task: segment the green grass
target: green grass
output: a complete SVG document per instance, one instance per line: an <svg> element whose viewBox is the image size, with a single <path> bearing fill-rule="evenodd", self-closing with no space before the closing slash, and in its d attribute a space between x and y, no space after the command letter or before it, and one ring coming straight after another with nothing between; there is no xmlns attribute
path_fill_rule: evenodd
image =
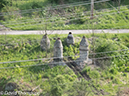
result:
<svg viewBox="0 0 129 96"><path fill-rule="evenodd" d="M49 20L49 19L46 21L47 23L44 22L44 18L43 20L42 17L39 19L34 19L34 17L30 17L28 20L28 17L23 17L21 18L17 17L19 18L15 20L13 19L2 23L6 26L14 30L44 30L47 26L47 29L52 30L64 30L77 29L75 30L82 29L128 29L129 22L128 24L129 18L129 12L128 8L124 7L121 7L121 13L119 14L114 10L107 10L110 12L97 12L96 15L98 17L96 17L92 20L89 19L89 17L84 15L75 17L75 16L71 18L65 17L62 18L62 17L55 18L51 17L49 17L55 20ZM68 18L69 19L71 20L68 22L66 22ZM69 23L67 26L66 23ZM77 17L77 21L76 19ZM14 17L15 19L15 16ZM6 23L7 22L9 23Z"/></svg>
<svg viewBox="0 0 129 96"><path fill-rule="evenodd" d="M46 28L49 30L61 30L80 29L128 29L129 27L128 28L129 22L128 24L129 18L128 1L122 1L121 9L120 8L120 12L118 15L118 11L115 10L119 8L117 7L119 6L113 5L117 8L115 9L108 5L108 3L103 3L95 4L95 11L96 11L94 15L96 15L94 19L89 19L90 16L90 5L78 6L67 8L57 10L57 9L50 11L50 12L46 10L36 11L32 12L28 11L25 11L30 13L27 13L15 11L13 10L23 10L30 9L41 8L45 9L45 8L55 4L56 7L56 4L54 3L51 4L48 0L40 1L28 0L30 1L14 1L12 6L4 7L2 10L2 12L7 11L14 11L14 12L9 13L12 15L4 14L3 12L3 20L0 21L1 23L7 27L8 27L13 30L45 30ZM109 3L114 4L113 2L109 2ZM128 5L126 6L122 6L123 5ZM21 2L23 3L18 3ZM104 9L106 10L101 10ZM88 11L89 11L89 12L85 12ZM61 13L64 12L66 13Z"/></svg>
<svg viewBox="0 0 129 96"><path fill-rule="evenodd" d="M81 76L75 74L75 73L67 67L65 66L58 66L51 68L47 65L34 66L28 67L20 68L20 66L23 66L39 64L50 64L48 63L52 61L50 59L44 60L24 62L0 64L0 68L9 67L15 67L17 68L7 69L0 69L0 90L4 92L5 85L10 82L14 82L18 84L20 89L16 89L22 91L26 90L30 90L35 88L38 86L40 87L35 90L35 92L39 92L39 91L44 95L50 94L54 94L55 90L57 95L63 94L64 96L79 94L89 94L86 92L90 92L89 95L90 96L96 95L96 92L101 92L98 90L104 89L104 93L107 92L107 96L109 96L116 95L118 91L119 86L125 86L124 83L128 84L129 80L128 78L129 74L127 70L129 65L128 62L128 56L127 58L123 57L119 57L111 59L110 66L106 64L106 60L102 65L106 66L104 67L99 66L101 67L92 68L92 66L85 67L82 73L86 73L91 77L92 81L88 81L82 80L81 82L76 79ZM66 44L65 39L68 35L63 35L55 34L53 35L49 35L49 37L51 41L51 46L50 50L46 51L41 51L40 46L40 41L42 37L42 35L8 35L1 35L0 38L0 44L4 46L0 46L0 62L13 61L14 61L43 58L49 58L53 56L53 46L55 41L54 38L60 37L62 41L64 49L63 50L64 56L73 56L71 59L77 59L73 55L78 55L79 53L79 45L80 41L83 35L87 37L87 38L91 38L93 34L82 34L74 35L75 38L81 38L75 42L75 46L71 47L67 47ZM96 37L100 39L95 41L96 44L100 43L100 45L97 47L102 48L104 45L108 50L101 49L101 52L107 51L111 51L120 49L129 47L127 42L129 35L128 33L120 34L112 34L106 33L104 34L95 34L95 38ZM107 48L108 43L111 43L111 41L117 49L113 49L116 48L111 46ZM117 55L123 55L124 53L122 52L118 52ZM117 54L111 53L112 54L108 54L108 56L113 56ZM103 40L106 40L105 43L101 44ZM95 51L100 53L100 51L96 49ZM65 61L67 61L67 58L65 57ZM91 51L92 49L92 45L90 45L91 47ZM91 92L90 93L91 90L95 90ZM107 56L106 54L103 56ZM78 89L78 93L76 93L77 91ZM12 43L17 43L15 44ZM117 45L114 44L119 44Z"/></svg>

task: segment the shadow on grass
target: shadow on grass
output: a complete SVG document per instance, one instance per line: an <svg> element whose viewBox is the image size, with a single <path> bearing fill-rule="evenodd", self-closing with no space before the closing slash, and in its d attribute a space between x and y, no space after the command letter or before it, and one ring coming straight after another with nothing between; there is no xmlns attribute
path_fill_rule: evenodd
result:
<svg viewBox="0 0 129 96"><path fill-rule="evenodd" d="M44 71L46 71L51 68L47 65L41 65L39 66L33 66L28 68L28 70L34 73L38 73Z"/></svg>
<svg viewBox="0 0 129 96"><path fill-rule="evenodd" d="M43 6L44 6L49 2L47 1L42 0L44 1L37 1L33 0L33 1L23 3L18 6L20 9L20 10L33 9L39 8L43 8ZM32 13L29 12L25 15L29 14L34 14L31 12ZM26 10L29 11L31 10ZM26 14L22 14L24 15ZM40 12L40 11L39 10L39 12ZM25 11L25 13L26 13L26 12Z"/></svg>
<svg viewBox="0 0 129 96"><path fill-rule="evenodd" d="M4 91L6 89L4 89L6 84L13 78L6 79L5 77L1 77L3 78L0 78L0 91Z"/></svg>

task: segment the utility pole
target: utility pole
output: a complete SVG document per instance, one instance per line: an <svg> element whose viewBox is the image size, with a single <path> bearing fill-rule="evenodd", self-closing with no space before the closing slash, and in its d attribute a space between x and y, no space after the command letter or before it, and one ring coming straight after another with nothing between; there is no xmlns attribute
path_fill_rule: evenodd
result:
<svg viewBox="0 0 129 96"><path fill-rule="evenodd" d="M91 0L91 19L93 19L94 13L94 0Z"/></svg>

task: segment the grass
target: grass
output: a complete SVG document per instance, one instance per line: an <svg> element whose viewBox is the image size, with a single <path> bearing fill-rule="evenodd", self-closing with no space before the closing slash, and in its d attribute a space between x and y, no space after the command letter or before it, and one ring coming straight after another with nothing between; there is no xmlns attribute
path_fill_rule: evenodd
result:
<svg viewBox="0 0 129 96"><path fill-rule="evenodd" d="M120 85L125 86L127 86L123 84L128 84L128 78L129 72L125 71L129 65L128 66L128 61L129 60L124 57L113 58L111 65L103 69L100 65L100 67L92 68L92 66L87 67L83 70L84 74L85 72L91 77L91 81L85 81L85 80L81 82L76 79L80 77L81 76L75 74L71 69L65 66L58 66L51 68L47 65L34 66L21 68L19 67L22 66L40 64L49 64L50 61L51 63L51 59L35 61L23 62L0 64L0 68L9 67L15 67L17 68L7 69L0 69L0 90L4 92L5 85L10 82L14 82L18 84L19 86L20 87L16 90L26 91L25 90L29 91L39 86L35 91L35 92L39 92L43 95L52 94L54 94L53 91L59 94L62 94L67 96L69 94L83 94L89 92L89 96L91 95L91 96L95 95L96 91L98 91L102 89L106 89L103 92L109 96L113 95L117 95L118 89ZM49 58L53 56L53 47L55 40L54 38L60 37L62 41L64 49L63 52L65 57L66 56L72 55L71 56L80 54L79 53L79 44L80 40L79 40L75 42L75 46L71 47L67 47L65 41L65 37L66 39L67 35L63 35L56 34L52 35L49 35L50 40L51 42L51 46L50 50L46 51L41 51L40 46L40 41L42 37L42 35L3 35L0 36L0 44L3 46L0 46L0 62L13 61L25 60L43 58ZM128 41L129 34L128 33L118 34L112 34L106 33L104 34L95 34L95 37L100 39L100 41L96 41L96 43L106 39L107 41L109 40L114 43L112 44L117 44L121 43L122 46L119 46L120 48L124 48L129 45L127 41ZM75 39L76 37L81 39L84 35L88 38L92 38L92 34L74 34ZM94 85L90 85L89 89L85 89L88 84L92 84ZM79 93L76 93L76 88L79 88L80 85L81 90L77 89ZM107 46L100 43L99 47L105 46ZM109 49L106 51L111 51L115 49ZM66 86L61 86L64 82ZM96 78L94 77L94 73L96 74ZM90 92L91 88L92 88L93 92ZM121 53L117 53L119 54L123 54L122 51ZM119 47L117 45L113 45L117 47ZM76 59L74 57L70 59ZM104 64L106 67L106 62ZM67 58L64 59L67 61ZM100 51L104 51L103 49ZM76 82L80 82L80 83L76 83ZM57 89L61 88L61 90ZM112 54L107 54L110 55Z"/></svg>
<svg viewBox="0 0 129 96"><path fill-rule="evenodd" d="M124 7L121 8L124 8L120 10L124 12L122 12L119 14L114 10L107 10L110 12L106 13L108 12L97 12L97 14L95 14L99 17L96 17L92 20L90 20L88 16L83 15L80 17L81 16L76 17L72 17L73 19L68 18L64 17L63 18L61 17L55 18L49 17L56 20L49 20L49 19L46 21L47 23L44 22L44 19L40 18L41 19L33 19L33 17L32 17L28 19L27 18L29 17L23 17L21 18L17 17L19 18L15 20L13 19L2 23L5 25L5 26L10 28L14 30L44 30L44 29L46 25L47 29L52 30L64 30L77 29L75 30L82 29L93 29L91 28L98 29L128 29L128 24L129 26L128 21L129 15L128 8ZM65 20L70 19L68 22ZM76 18L80 18L78 19L76 21ZM67 26L66 23L69 23ZM20 21L23 20L25 21ZM9 23L6 23L7 22Z"/></svg>
<svg viewBox="0 0 129 96"><path fill-rule="evenodd" d="M22 12L15 11L10 13L8 13L12 15L5 14L5 16L3 16L4 19L0 21L1 23L7 27L8 27L13 30L45 30L46 28L50 30L64 30L77 29L75 30L82 29L128 29L129 22L128 24L129 19L128 1L123 2L122 0L123 5L125 4L126 6L121 6L120 13L118 13L118 9L117 11L115 10L119 7L115 5L116 9L110 7L109 7L108 3L114 4L113 2L103 3L95 4L95 18L91 20L89 17L90 17L90 6L88 5L71 7L67 8L59 9L53 9L53 11L48 12L47 10L33 11L35 12L26 11L22 13ZM36 2L38 1L28 0L30 1L21 1L22 3L17 2L19 1L14 1L12 6L2 8L2 12L6 11L21 10L30 9L41 8L45 9L46 5L55 5L53 3L51 4L48 0L40 1ZM104 9L106 10L101 10ZM25 13L28 12L30 13ZM101 4L101 8L100 6Z"/></svg>

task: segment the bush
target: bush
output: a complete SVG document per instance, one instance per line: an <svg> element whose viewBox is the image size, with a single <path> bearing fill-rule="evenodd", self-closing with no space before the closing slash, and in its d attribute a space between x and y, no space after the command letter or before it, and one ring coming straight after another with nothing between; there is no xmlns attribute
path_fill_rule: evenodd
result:
<svg viewBox="0 0 129 96"><path fill-rule="evenodd" d="M51 88L51 95L54 96L62 96L63 91L66 87L66 84L63 83L66 83L65 78L63 75L59 75L53 79L52 82L51 82L53 86ZM58 85L58 86L57 87L57 85Z"/></svg>
<svg viewBox="0 0 129 96"><path fill-rule="evenodd" d="M100 78L100 75L98 71L91 71L90 73L90 77L96 79Z"/></svg>
<svg viewBox="0 0 129 96"><path fill-rule="evenodd" d="M83 0L48 0L52 3L63 4L67 2L67 3L72 2L76 2L85 1ZM87 0L87 1L88 1L89 0Z"/></svg>
<svg viewBox="0 0 129 96"><path fill-rule="evenodd" d="M122 72L126 71L125 70L125 66L121 66L123 67L119 67L119 71Z"/></svg>
<svg viewBox="0 0 129 96"><path fill-rule="evenodd" d="M0 3L0 10L5 6L9 4L10 2L11 4L11 0L1 0Z"/></svg>
<svg viewBox="0 0 129 96"><path fill-rule="evenodd" d="M119 72L115 69L113 68L109 70L109 72L115 75Z"/></svg>
<svg viewBox="0 0 129 96"><path fill-rule="evenodd" d="M127 72L129 72L129 67L128 67L124 70Z"/></svg>
<svg viewBox="0 0 129 96"><path fill-rule="evenodd" d="M87 83L89 82L87 81L83 79L79 82L74 82L71 87L70 85L69 88L66 93L68 93L68 96L86 96L86 94L90 95L89 94L91 90L91 88L93 92L94 90L95 89L90 87L93 87L89 85L91 84ZM95 96L93 94L89 96Z"/></svg>
<svg viewBox="0 0 129 96"><path fill-rule="evenodd" d="M67 81L73 81L78 77L75 75L71 76L66 74L67 75L64 75Z"/></svg>
<svg viewBox="0 0 129 96"><path fill-rule="evenodd" d="M121 80L120 82L119 78L114 78L112 82L113 83L117 84L121 84Z"/></svg>
<svg viewBox="0 0 129 96"><path fill-rule="evenodd" d="M112 80L116 77L112 75L110 78Z"/></svg>
<svg viewBox="0 0 129 96"><path fill-rule="evenodd" d="M127 76L127 73L125 72L121 75L126 76Z"/></svg>
<svg viewBox="0 0 129 96"><path fill-rule="evenodd" d="M73 59L77 59L77 56L74 56L79 53L79 50L74 46L70 45L69 47L67 46L64 47L64 56L71 56L68 58Z"/></svg>
<svg viewBox="0 0 129 96"><path fill-rule="evenodd" d="M87 73L91 71L91 68L86 66L83 70L82 73Z"/></svg>
<svg viewBox="0 0 129 96"><path fill-rule="evenodd" d="M46 73L42 76L45 78L49 78L49 74L47 73Z"/></svg>
<svg viewBox="0 0 129 96"><path fill-rule="evenodd" d="M15 10L20 10L16 7L14 6L6 7L6 6L2 8L1 12L10 12L8 14L10 15L7 15L7 13L2 14L6 16L3 16L4 20L11 20L15 19L16 20L21 17L20 13ZM13 24L12 27L14 27ZM10 27L10 26L9 25L9 27Z"/></svg>
<svg viewBox="0 0 129 96"><path fill-rule="evenodd" d="M100 52L113 51L124 49L129 49L121 43L119 43L119 42L107 39L99 38L100 39L96 39L95 46L96 46L95 50L96 52ZM120 52L111 52L103 55L110 56L120 55ZM98 57L102 55L96 55Z"/></svg>
<svg viewBox="0 0 129 96"><path fill-rule="evenodd" d="M119 50L128 49L126 46L121 43L117 41L114 41L110 39L111 40L107 39L99 38L100 39L96 39L95 46L95 51L96 53L99 52L107 52L109 53L97 54L96 57L96 58L101 57L105 57L114 56L123 55L127 54L127 51L122 51L120 52L116 50ZM99 60L101 61L99 63L101 64L103 60L104 60L104 62L107 60L107 63L100 65L102 66L103 65L104 66L108 66L108 67L112 64L116 65L118 67L123 66L123 64L125 64L127 60L124 60L127 58L124 56L118 56L120 57L115 58L117 57L111 58L106 58L108 59ZM117 51L115 52L108 52L110 51Z"/></svg>

